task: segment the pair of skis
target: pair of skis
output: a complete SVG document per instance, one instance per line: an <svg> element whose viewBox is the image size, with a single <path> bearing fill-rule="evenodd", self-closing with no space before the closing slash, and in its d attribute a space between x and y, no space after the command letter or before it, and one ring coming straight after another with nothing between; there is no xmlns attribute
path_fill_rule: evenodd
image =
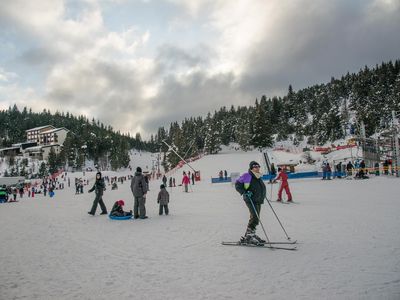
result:
<svg viewBox="0 0 400 300"><path fill-rule="evenodd" d="M290 205L291 204L300 204L300 203L296 201L297 202L291 201L281 201L273 200L269 200L267 201L277 203Z"/></svg>
<svg viewBox="0 0 400 300"><path fill-rule="evenodd" d="M297 247L294 245L297 244L297 240L295 241L275 242L267 242L263 244L251 244L243 243L239 241L235 242L227 242L223 241L221 245L236 246L257 247L264 248L274 249L285 250L297 250ZM282 245L293 245L291 246L280 246Z"/></svg>

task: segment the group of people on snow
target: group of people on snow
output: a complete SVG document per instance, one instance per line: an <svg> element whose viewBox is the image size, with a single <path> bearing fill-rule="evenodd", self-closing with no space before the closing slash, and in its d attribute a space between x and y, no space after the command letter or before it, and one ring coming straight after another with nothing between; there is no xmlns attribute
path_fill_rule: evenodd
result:
<svg viewBox="0 0 400 300"><path fill-rule="evenodd" d="M223 170L220 170L218 176L220 181L225 180L229 179L228 178L228 174L226 170L222 171Z"/></svg>
<svg viewBox="0 0 400 300"><path fill-rule="evenodd" d="M133 211L125 212L122 207L126 204L122 199L115 202L111 210L110 215L115 216L127 216L132 215L136 219L147 219L146 210L146 197L149 190L149 182L147 177L142 172L141 167L137 167L135 173L131 178L130 188L134 198ZM104 180L100 171L96 175L96 179L94 185L88 192L95 192L95 198L93 202L92 207L88 214L94 215L98 205L100 205L101 211L100 215L104 215L108 213L102 197L105 190L106 190ZM162 215L164 211L167 216L169 213L168 205L169 201L169 193L167 192L165 184L161 184L159 193L157 198L157 202L159 205L159 214Z"/></svg>
<svg viewBox="0 0 400 300"><path fill-rule="evenodd" d="M380 162L375 162L372 168L367 168L365 161L361 159L358 159L353 162L349 160L347 163L341 161L332 167L327 161L324 161L322 165L322 180L330 180L333 178L338 178L340 179L344 177L348 179L354 178L355 179L369 179L368 174L373 174L380 177L381 169L385 175L389 175L389 160L385 160L382 164L382 168L380 166Z"/></svg>

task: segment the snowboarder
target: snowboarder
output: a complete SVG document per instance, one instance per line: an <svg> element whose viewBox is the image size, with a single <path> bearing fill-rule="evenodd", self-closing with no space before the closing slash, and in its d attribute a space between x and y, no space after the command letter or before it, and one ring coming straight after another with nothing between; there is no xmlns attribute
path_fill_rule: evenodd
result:
<svg viewBox="0 0 400 300"><path fill-rule="evenodd" d="M145 219L147 218L146 214L146 210L145 206L146 196L148 189L145 177L142 173L142 169L139 167L137 167L135 174L132 178L131 183L131 190L133 194L134 198L134 218L136 219L138 218Z"/></svg>
<svg viewBox="0 0 400 300"><path fill-rule="evenodd" d="M255 244L263 244L266 242L255 234L257 225L259 224L259 217L261 206L264 202L266 195L266 189L265 185L262 180L262 175L260 171L260 166L257 162L253 161L249 165L249 170L238 178L235 184L236 190L241 194L246 205L250 213L250 217L244 237L240 238L242 243Z"/></svg>
<svg viewBox="0 0 400 300"><path fill-rule="evenodd" d="M164 184L163 183L160 187L160 191L157 198L157 203L159 203L159 215L162 215L164 210L166 215L170 214L169 213L168 202L169 204L169 194L167 190L166 189Z"/></svg>
<svg viewBox="0 0 400 300"><path fill-rule="evenodd" d="M284 188L288 198L287 202L292 202L292 196L289 187L288 180L288 176L283 169L279 167L278 170L278 175L274 180L274 182L278 182L276 181L281 180L281 184L278 193L278 197L277 201L280 202L282 201L282 192Z"/></svg>
<svg viewBox="0 0 400 300"><path fill-rule="evenodd" d="M96 175L96 180L93 186L88 192L90 193L94 191L95 191L96 196L93 202L92 208L91 209L88 213L88 214L93 215L95 214L97 207L99 203L102 211L99 215L103 215L107 214L107 209L104 203L102 198L105 187L104 179L102 177L100 172L99 171Z"/></svg>

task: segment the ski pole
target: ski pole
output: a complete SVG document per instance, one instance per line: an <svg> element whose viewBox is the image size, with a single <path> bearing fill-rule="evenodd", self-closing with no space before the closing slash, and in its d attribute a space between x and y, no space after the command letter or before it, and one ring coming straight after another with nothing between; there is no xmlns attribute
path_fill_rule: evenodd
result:
<svg viewBox="0 0 400 300"><path fill-rule="evenodd" d="M278 221L286 236L289 241L291 239L288 235L280 220L277 215L270 202L266 197L266 199L270 207Z"/></svg>
<svg viewBox="0 0 400 300"><path fill-rule="evenodd" d="M250 196L249 198L250 202L255 213L258 219L260 224L261 224L262 229L266 237L267 241L270 246L272 246L269 239L262 222L261 221L261 220L252 200Z"/></svg>
<svg viewBox="0 0 400 300"><path fill-rule="evenodd" d="M271 199L272 199L273 191L273 186L274 182L272 180L271 185L270 198Z"/></svg>

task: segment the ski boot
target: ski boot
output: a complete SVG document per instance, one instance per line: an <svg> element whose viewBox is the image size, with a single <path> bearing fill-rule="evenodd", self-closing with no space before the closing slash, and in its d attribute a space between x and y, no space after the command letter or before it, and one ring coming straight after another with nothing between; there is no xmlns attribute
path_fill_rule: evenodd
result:
<svg viewBox="0 0 400 300"><path fill-rule="evenodd" d="M240 241L241 243L249 245L262 245L256 237L255 230L249 229L248 228L244 236L242 237Z"/></svg>
<svg viewBox="0 0 400 300"><path fill-rule="evenodd" d="M258 236L259 235L254 234L254 238L258 241L258 243L263 245L264 244L267 242Z"/></svg>

